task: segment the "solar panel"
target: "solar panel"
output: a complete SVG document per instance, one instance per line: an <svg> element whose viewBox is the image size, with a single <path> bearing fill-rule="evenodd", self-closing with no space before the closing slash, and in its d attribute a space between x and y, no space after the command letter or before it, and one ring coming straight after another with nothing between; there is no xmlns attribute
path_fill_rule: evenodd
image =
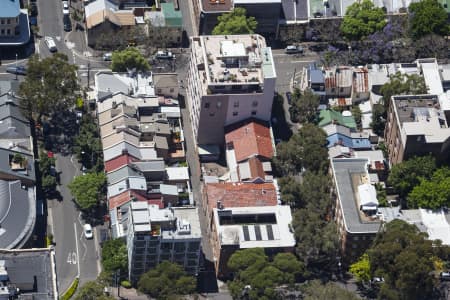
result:
<svg viewBox="0 0 450 300"><path fill-rule="evenodd" d="M249 241L250 239L249 231L248 226L244 225L246 226L243 226L243 230L244 238L245 241Z"/></svg>
<svg viewBox="0 0 450 300"><path fill-rule="evenodd" d="M266 225L267 234L268 238L268 240L274 240L274 236L273 232L272 225Z"/></svg>

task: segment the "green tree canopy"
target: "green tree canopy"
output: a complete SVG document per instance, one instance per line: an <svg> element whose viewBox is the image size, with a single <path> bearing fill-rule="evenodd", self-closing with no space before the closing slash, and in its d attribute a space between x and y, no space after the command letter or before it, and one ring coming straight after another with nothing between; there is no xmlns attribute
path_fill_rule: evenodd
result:
<svg viewBox="0 0 450 300"><path fill-rule="evenodd" d="M114 300L115 298L111 296L106 296L104 293L104 289L105 285L102 284L97 281L88 281L78 290L74 298L76 300Z"/></svg>
<svg viewBox="0 0 450 300"><path fill-rule="evenodd" d="M401 220L395 220L386 224L384 230L376 238L371 248L367 252L370 259L371 277L383 277L385 281L382 285L378 297L381 299L431 299L434 286L433 270L436 257L448 255L448 250L442 251L443 246L436 242L434 247L432 241L427 239L427 234L420 232L416 225L411 225Z"/></svg>
<svg viewBox="0 0 450 300"><path fill-rule="evenodd" d="M392 186L395 190L401 197L405 197L415 186L419 184L421 178L430 179L433 173L437 168L435 159L431 156L425 156L423 157L415 157L402 162L393 166L391 169L388 179L388 184Z"/></svg>
<svg viewBox="0 0 450 300"><path fill-rule="evenodd" d="M80 94L79 86L76 74L77 67L69 63L67 56L61 53L57 53L42 60L36 55L31 56L28 61L27 74L24 81L20 84L18 93L21 98L20 103L24 116L31 120L40 121L43 115L50 115L71 108L75 103Z"/></svg>
<svg viewBox="0 0 450 300"><path fill-rule="evenodd" d="M218 24L214 28L212 32L213 35L221 35L244 34L249 34L254 32L257 26L257 22L255 18L250 16L248 18L246 15L246 8L236 7L230 12L225 13L218 17Z"/></svg>
<svg viewBox="0 0 450 300"><path fill-rule="evenodd" d="M326 137L326 133L320 128L312 124L307 123L295 134L290 139L288 142L283 142L277 145L277 156L274 161L278 169L284 174L290 174L294 175L302 171L304 168L313 172L325 172L328 168L328 151L326 147L327 142Z"/></svg>
<svg viewBox="0 0 450 300"><path fill-rule="evenodd" d="M361 299L351 292L346 290L331 282L324 284L320 282L322 281L317 280L313 280L302 286L301 290L303 294L303 298L301 299L308 300L321 300L325 299L342 300L354 300Z"/></svg>
<svg viewBox="0 0 450 300"><path fill-rule="evenodd" d="M372 123L369 125L371 126L374 133L381 136L384 134L386 119L386 110L384 106L380 104L375 104L373 105L372 114Z"/></svg>
<svg viewBox="0 0 450 300"><path fill-rule="evenodd" d="M98 205L102 190L103 190L106 183L106 175L102 172L100 173L87 173L81 176L76 176L72 182L68 186L71 192L75 199L75 201L81 210L88 210Z"/></svg>
<svg viewBox="0 0 450 300"><path fill-rule="evenodd" d="M142 292L158 299L166 299L178 295L187 295L195 292L196 286L196 280L193 276L188 276L181 266L167 261L164 261L155 268L142 275L138 283L138 289Z"/></svg>
<svg viewBox="0 0 450 300"><path fill-rule="evenodd" d="M302 276L305 270L303 265L292 253L278 253L271 262L262 248L249 248L251 249L240 250L234 253L230 258L228 262L228 267L236 273L233 281L228 284L233 298L240 298L245 292L249 299L279 299L281 295L274 289L283 284L293 284L298 276Z"/></svg>
<svg viewBox="0 0 450 300"><path fill-rule="evenodd" d="M345 37L350 40L360 40L365 37L378 31L382 30L387 23L384 11L380 8L375 7L372 1L368 0L364 0L361 2L356 2L349 6L347 9L340 28Z"/></svg>
<svg viewBox="0 0 450 300"><path fill-rule="evenodd" d="M126 274L127 270L128 261L127 252L127 248L125 243L123 239L117 238L119 239L114 239L105 241L102 247L102 262L103 270L110 273L115 271L120 270L122 274Z"/></svg>
<svg viewBox="0 0 450 300"><path fill-rule="evenodd" d="M149 70L150 66L148 62L138 49L134 47L130 47L120 51L114 51L112 55L112 62L111 67L113 72L125 72L128 70L132 70L134 69L139 72L144 72Z"/></svg>
<svg viewBox="0 0 450 300"><path fill-rule="evenodd" d="M318 107L320 103L319 96L314 94L311 90L307 89L302 94L299 89L296 89L292 95L292 104L289 110L293 122L308 123L316 123L318 120Z"/></svg>
<svg viewBox="0 0 450 300"><path fill-rule="evenodd" d="M418 208L437 209L441 208L445 206L450 207L450 168L444 167L436 170L433 174L430 179L423 178L419 178L420 184L416 185L408 195L407 199L408 207L411 208Z"/></svg>
<svg viewBox="0 0 450 300"><path fill-rule="evenodd" d="M418 2L413 2L409 5L410 19L410 31L411 35L415 40L429 34L448 35L449 31L449 26L447 20L448 18L447 13L442 4L435 0L425 0Z"/></svg>
<svg viewBox="0 0 450 300"><path fill-rule="evenodd" d="M98 126L94 119L89 114L85 114L82 118L78 135L75 137L75 141L74 151L79 159L87 169L99 172L103 170L102 157L102 146L99 134Z"/></svg>
<svg viewBox="0 0 450 300"><path fill-rule="evenodd" d="M406 95L425 94L427 93L427 89L424 78L422 76L415 74L404 74L397 72L396 74L390 75L390 81L386 83L381 87L380 91L383 97L383 103L387 109L392 96L397 95Z"/></svg>
<svg viewBox="0 0 450 300"><path fill-rule="evenodd" d="M350 267L350 273L353 274L358 282L368 282L371 280L370 267L370 262L369 257L367 253L366 253L361 256L361 257L357 262L353 263Z"/></svg>

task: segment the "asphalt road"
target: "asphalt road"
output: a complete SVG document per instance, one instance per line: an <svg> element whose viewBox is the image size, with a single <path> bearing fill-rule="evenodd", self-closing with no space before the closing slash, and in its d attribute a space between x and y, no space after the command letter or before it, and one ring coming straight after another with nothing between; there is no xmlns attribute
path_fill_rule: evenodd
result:
<svg viewBox="0 0 450 300"><path fill-rule="evenodd" d="M76 276L80 276L80 284L96 278L100 270L97 258L99 257L98 233L94 231L94 239L88 240L84 237L82 225L84 224L81 218L81 215L74 205L73 198L67 186L73 180L74 176L80 175L80 169L76 159L69 156L64 156L57 154L56 169L60 176L61 184L58 189L62 197L61 202L55 199L48 200L49 214L49 221L52 225L54 237L55 247L56 266L58 277L58 285L60 294L66 290Z"/></svg>

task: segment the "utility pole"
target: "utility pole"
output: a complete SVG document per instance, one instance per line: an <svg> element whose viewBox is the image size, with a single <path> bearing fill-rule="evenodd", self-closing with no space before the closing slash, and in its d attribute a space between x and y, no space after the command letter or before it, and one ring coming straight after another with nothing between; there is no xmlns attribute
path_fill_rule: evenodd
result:
<svg viewBox="0 0 450 300"><path fill-rule="evenodd" d="M18 80L18 72L17 67L18 55L16 52L15 58L16 56L15 66L16 70L15 71L15 80Z"/></svg>

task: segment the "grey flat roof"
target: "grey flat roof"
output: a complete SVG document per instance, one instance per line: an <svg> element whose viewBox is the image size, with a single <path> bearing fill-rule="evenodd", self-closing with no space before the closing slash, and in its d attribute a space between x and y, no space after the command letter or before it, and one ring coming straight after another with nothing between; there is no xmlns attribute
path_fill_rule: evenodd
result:
<svg viewBox="0 0 450 300"><path fill-rule="evenodd" d="M135 162L131 163L137 167L137 168L143 172L155 172L160 171L164 172L165 170L165 164L163 159L156 159L158 160L145 161Z"/></svg>
<svg viewBox="0 0 450 300"><path fill-rule="evenodd" d="M16 119L26 123L27 121L25 117L22 114L19 107L13 104L5 104L0 106L0 120L2 120L8 117L12 117Z"/></svg>
<svg viewBox="0 0 450 300"><path fill-rule="evenodd" d="M31 134L30 128L28 123L25 123L15 118L11 117L8 117L0 121L0 138L6 139L29 138Z"/></svg>
<svg viewBox="0 0 450 300"><path fill-rule="evenodd" d="M108 184L110 185L118 182L129 177L143 177L143 174L138 170L129 166L130 165L127 165L122 167L107 174Z"/></svg>
<svg viewBox="0 0 450 300"><path fill-rule="evenodd" d="M22 293L27 293L27 295L22 295L23 298L18 299L31 299L31 298L26 297L31 294L33 299L38 300L57 299L56 277L54 265L54 259L53 250L47 249L31 249L27 250L14 250L10 251L6 250L0 250L0 260L4 260L8 275L11 283L21 290ZM29 291L30 285L36 288L33 290Z"/></svg>
<svg viewBox="0 0 450 300"><path fill-rule="evenodd" d="M282 8L284 15L285 19L288 21L303 20L308 19L308 1L306 0L300 0L296 1L288 0L282 0ZM298 3L293 3L296 2Z"/></svg>
<svg viewBox="0 0 450 300"><path fill-rule="evenodd" d="M36 205L35 201L34 188L23 189L20 180L10 181L0 180L0 248L11 249L24 244L34 228L36 213Z"/></svg>
<svg viewBox="0 0 450 300"><path fill-rule="evenodd" d="M367 174L367 168L368 160L364 158L333 158L331 161L336 189L338 194L338 199L342 208L344 222L347 231L351 233L375 233L379 231L380 225L380 220L372 221L365 221L361 220L359 210L356 204L355 193L352 180L352 175L362 174Z"/></svg>

